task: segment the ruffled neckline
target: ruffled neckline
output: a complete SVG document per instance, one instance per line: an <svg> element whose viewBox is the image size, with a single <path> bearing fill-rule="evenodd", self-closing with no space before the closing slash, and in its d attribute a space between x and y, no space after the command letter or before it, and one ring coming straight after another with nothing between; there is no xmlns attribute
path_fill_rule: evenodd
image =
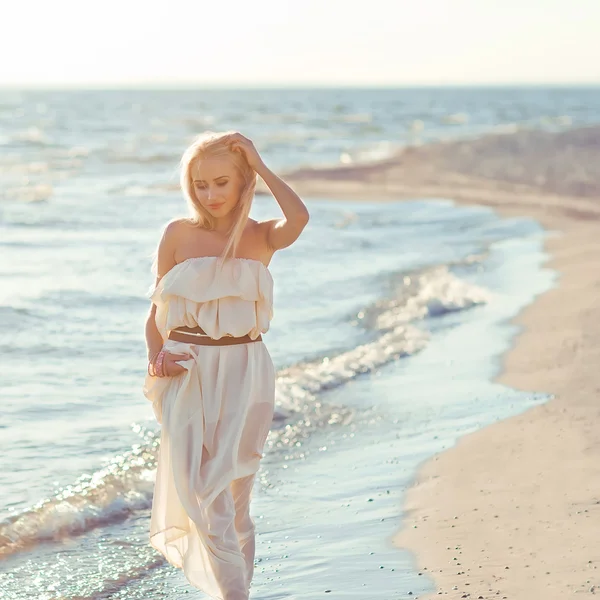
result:
<svg viewBox="0 0 600 600"><path fill-rule="evenodd" d="M186 264L190 262L199 262L205 260L212 260L216 261L222 258L219 256L200 256L198 257L190 257L180 262L175 264L172 268L163 275L163 278L169 273L181 266ZM241 261L258 264L272 277L269 267L265 265L262 261L256 259L240 257L229 258L226 262L231 261Z"/></svg>
<svg viewBox="0 0 600 600"><path fill-rule="evenodd" d="M263 262L257 259L235 257L226 261L221 266L216 262L221 260L221 256L203 256L188 258L176 264L162 276L156 285L152 285L147 293L147 297L153 300L166 300L168 296L180 296L196 302L204 302L226 297L238 297L245 300L257 300L262 297L267 297L271 301L274 282L271 272Z"/></svg>

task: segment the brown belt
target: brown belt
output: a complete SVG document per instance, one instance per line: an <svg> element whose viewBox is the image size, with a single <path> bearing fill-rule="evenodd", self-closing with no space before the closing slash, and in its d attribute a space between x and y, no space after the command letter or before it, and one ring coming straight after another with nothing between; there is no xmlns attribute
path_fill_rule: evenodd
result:
<svg viewBox="0 0 600 600"><path fill-rule="evenodd" d="M262 341L262 336L260 335L254 340L248 335L240 337L234 337L228 334L218 339L211 338L202 328L198 327L191 328L182 326L170 331L168 338L170 340L200 345L215 346L224 346Z"/></svg>

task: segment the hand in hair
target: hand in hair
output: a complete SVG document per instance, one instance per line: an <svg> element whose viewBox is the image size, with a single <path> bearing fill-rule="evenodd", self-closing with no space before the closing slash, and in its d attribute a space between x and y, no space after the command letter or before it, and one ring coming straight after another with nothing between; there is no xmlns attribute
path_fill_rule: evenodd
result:
<svg viewBox="0 0 600 600"><path fill-rule="evenodd" d="M232 150L242 153L250 166L257 172L264 166L264 163L252 141L244 136L240 132L236 132L229 135L229 138L226 143L228 143Z"/></svg>

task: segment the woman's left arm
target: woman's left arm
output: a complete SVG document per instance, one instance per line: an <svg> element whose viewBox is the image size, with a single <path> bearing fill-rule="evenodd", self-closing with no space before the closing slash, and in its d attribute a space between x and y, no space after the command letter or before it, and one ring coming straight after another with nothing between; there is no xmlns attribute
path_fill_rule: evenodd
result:
<svg viewBox="0 0 600 600"><path fill-rule="evenodd" d="M272 251L289 246L297 239L309 220L309 214L305 205L292 188L266 166L255 147L252 141L241 134L237 132L230 135L230 143L232 150L241 152L255 172L261 177L274 196L282 210L285 218L272 219L261 223L266 229L266 235L267 243Z"/></svg>
<svg viewBox="0 0 600 600"><path fill-rule="evenodd" d="M272 251L290 246L299 236L309 220L309 213L304 203L291 187L275 174L263 163L256 171L271 191L282 210L285 218L274 219L264 222L267 229L267 243Z"/></svg>

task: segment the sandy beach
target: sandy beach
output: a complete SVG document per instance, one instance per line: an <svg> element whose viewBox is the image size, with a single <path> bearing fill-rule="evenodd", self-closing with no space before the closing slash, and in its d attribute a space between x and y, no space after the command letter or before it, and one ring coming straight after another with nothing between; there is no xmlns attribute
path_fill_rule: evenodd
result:
<svg viewBox="0 0 600 600"><path fill-rule="evenodd" d="M548 266L560 273L557 286L541 296L515 319L521 330L504 360L496 381L513 388L552 394L549 402L461 438L455 446L423 464L404 501L405 524L393 543L415 553L419 570L430 572L438 588L432 597L463 598L560 599L600 594L600 545L596 526L600 521L600 434L597 428L600 363L600 234L600 126L554 133L530 131L411 147L385 161L359 166L299 170L285 174L285 178L301 195L374 201L425 198L450 198L457 202L491 206L501 214L533 217L551 232L547 238Z"/></svg>

